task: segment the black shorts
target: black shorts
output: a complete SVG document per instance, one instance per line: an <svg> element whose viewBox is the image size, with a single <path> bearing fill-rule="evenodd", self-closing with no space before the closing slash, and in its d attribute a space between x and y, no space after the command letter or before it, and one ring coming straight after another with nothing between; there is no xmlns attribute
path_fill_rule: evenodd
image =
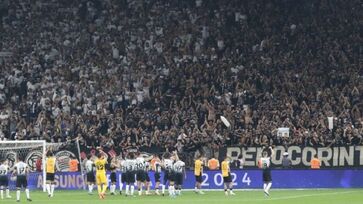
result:
<svg viewBox="0 0 363 204"><path fill-rule="evenodd" d="M169 181L170 182L174 182L175 181L174 174L173 172L167 171L166 171L164 175L164 185Z"/></svg>
<svg viewBox="0 0 363 204"><path fill-rule="evenodd" d="M173 172L169 172L169 180L170 182L174 182L175 180L175 173Z"/></svg>
<svg viewBox="0 0 363 204"><path fill-rule="evenodd" d="M271 175L271 171L263 171L263 182L266 183L273 181L272 180Z"/></svg>
<svg viewBox="0 0 363 204"><path fill-rule="evenodd" d="M134 171L130 171L126 173L126 179L127 177L126 181L127 179L126 183L133 184L135 181L135 172Z"/></svg>
<svg viewBox="0 0 363 204"><path fill-rule="evenodd" d="M141 182L145 182L146 178L145 176L145 172L141 170L138 170L136 174L136 180Z"/></svg>
<svg viewBox="0 0 363 204"><path fill-rule="evenodd" d="M55 178L55 174L53 173L46 173L46 181L49 181L54 182Z"/></svg>
<svg viewBox="0 0 363 204"><path fill-rule="evenodd" d="M202 183L202 175L197 176L196 174L195 177L196 182Z"/></svg>
<svg viewBox="0 0 363 204"><path fill-rule="evenodd" d="M154 176L155 182L160 182L161 176L159 172L155 172Z"/></svg>
<svg viewBox="0 0 363 204"><path fill-rule="evenodd" d="M231 175L229 174L227 175L229 176L223 177L223 181L224 183L228 183L232 182Z"/></svg>
<svg viewBox="0 0 363 204"><path fill-rule="evenodd" d="M94 172L88 172L87 175L87 182L94 183L95 183L95 177Z"/></svg>
<svg viewBox="0 0 363 204"><path fill-rule="evenodd" d="M21 187L26 188L27 188L28 185L26 176L24 175L18 175L17 178L16 183L16 187L18 188L23 188Z"/></svg>
<svg viewBox="0 0 363 204"><path fill-rule="evenodd" d="M5 175L1 176L0 177L0 186L8 187L9 181L7 176Z"/></svg>
<svg viewBox="0 0 363 204"><path fill-rule="evenodd" d="M116 172L111 172L110 177L110 179L112 183L117 181L116 176Z"/></svg>
<svg viewBox="0 0 363 204"><path fill-rule="evenodd" d="M122 172L121 175L121 183L123 183L127 182L126 176L126 172Z"/></svg>
<svg viewBox="0 0 363 204"><path fill-rule="evenodd" d="M183 185L183 179L184 181L183 177L183 173L175 173L175 184L178 185Z"/></svg>

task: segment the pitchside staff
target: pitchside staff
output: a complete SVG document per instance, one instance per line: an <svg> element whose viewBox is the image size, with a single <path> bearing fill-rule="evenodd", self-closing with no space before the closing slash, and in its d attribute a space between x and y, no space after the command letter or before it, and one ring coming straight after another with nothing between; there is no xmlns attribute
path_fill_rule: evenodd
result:
<svg viewBox="0 0 363 204"><path fill-rule="evenodd" d="M0 160L0 191L1 199L4 199L4 189L6 189L6 198L11 198L9 191L9 186L8 177L9 167L6 160L2 160L1 162Z"/></svg>

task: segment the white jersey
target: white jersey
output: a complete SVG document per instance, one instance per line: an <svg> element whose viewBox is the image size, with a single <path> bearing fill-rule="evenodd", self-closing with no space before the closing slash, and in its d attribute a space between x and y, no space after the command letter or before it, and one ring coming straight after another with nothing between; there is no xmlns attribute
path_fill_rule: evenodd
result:
<svg viewBox="0 0 363 204"><path fill-rule="evenodd" d="M164 159L163 164L166 171L173 171L173 162L174 164L173 160L169 159Z"/></svg>
<svg viewBox="0 0 363 204"><path fill-rule="evenodd" d="M0 176L4 176L8 174L9 166L4 164L1 164L0 167Z"/></svg>
<svg viewBox="0 0 363 204"><path fill-rule="evenodd" d="M26 170L28 166L27 165L27 164L21 161L17 163L16 163L14 167L16 168L16 172L18 176L21 175L26 175L27 171Z"/></svg>
<svg viewBox="0 0 363 204"><path fill-rule="evenodd" d="M173 170L177 173L183 173L184 167L185 167L185 163L183 161L179 160L180 161L176 161L173 166Z"/></svg>
<svg viewBox="0 0 363 204"><path fill-rule="evenodd" d="M120 163L120 169L122 173L125 173L127 171L126 160L121 160Z"/></svg>
<svg viewBox="0 0 363 204"><path fill-rule="evenodd" d="M136 165L137 169L136 170L140 171L144 171L145 169L145 161L143 157L137 157L136 160Z"/></svg>
<svg viewBox="0 0 363 204"><path fill-rule="evenodd" d="M124 162L126 163L125 167L126 165L126 170L129 171L135 171L136 169L136 160L132 159L128 159Z"/></svg>
<svg viewBox="0 0 363 204"><path fill-rule="evenodd" d="M87 160L85 164L85 168L87 173L94 173L95 171L95 166L93 161L89 160Z"/></svg>
<svg viewBox="0 0 363 204"><path fill-rule="evenodd" d="M266 157L268 158L261 158L260 160L261 168L264 169L268 169L270 166L270 157Z"/></svg>

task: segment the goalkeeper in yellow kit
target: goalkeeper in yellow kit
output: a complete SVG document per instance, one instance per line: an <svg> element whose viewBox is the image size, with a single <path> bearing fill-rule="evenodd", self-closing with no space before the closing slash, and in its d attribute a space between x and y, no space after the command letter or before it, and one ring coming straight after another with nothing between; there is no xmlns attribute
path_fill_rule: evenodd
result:
<svg viewBox="0 0 363 204"><path fill-rule="evenodd" d="M99 153L97 154L97 158L94 163L95 163L96 171L96 180L98 192L100 199L104 199L105 197L105 193L107 189L107 183L106 170L107 158L107 154L99 148L98 147Z"/></svg>

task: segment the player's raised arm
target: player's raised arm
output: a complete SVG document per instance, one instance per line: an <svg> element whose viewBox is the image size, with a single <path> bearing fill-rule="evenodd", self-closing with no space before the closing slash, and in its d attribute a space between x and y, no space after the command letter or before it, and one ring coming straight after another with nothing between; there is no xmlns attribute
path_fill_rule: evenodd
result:
<svg viewBox="0 0 363 204"><path fill-rule="evenodd" d="M175 161L178 161L179 159L177 152L178 151L175 151L173 152L175 157Z"/></svg>
<svg viewBox="0 0 363 204"><path fill-rule="evenodd" d="M107 153L104 152L101 147L99 147L95 148L98 150L101 155L102 153L102 155L106 160L107 157ZM106 162L107 164L107 159Z"/></svg>

